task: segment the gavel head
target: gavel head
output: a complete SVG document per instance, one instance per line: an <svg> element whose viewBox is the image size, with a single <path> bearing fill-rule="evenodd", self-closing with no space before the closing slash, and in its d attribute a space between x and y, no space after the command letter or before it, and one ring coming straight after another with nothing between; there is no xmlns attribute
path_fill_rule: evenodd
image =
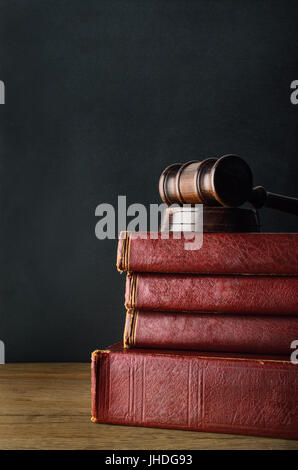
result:
<svg viewBox="0 0 298 470"><path fill-rule="evenodd" d="M174 164L166 168L161 175L159 182L159 190L161 198L166 205L177 204L203 204L211 206L218 206L235 207L239 206L248 200L252 194L253 180L252 173L247 163L242 159L235 155L226 155L218 159L212 157L202 161L191 161L184 164Z"/></svg>

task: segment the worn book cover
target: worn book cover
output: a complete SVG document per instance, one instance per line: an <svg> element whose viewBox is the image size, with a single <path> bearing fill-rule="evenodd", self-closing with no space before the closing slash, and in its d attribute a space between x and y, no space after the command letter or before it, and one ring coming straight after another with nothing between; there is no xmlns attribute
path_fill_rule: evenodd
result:
<svg viewBox="0 0 298 470"><path fill-rule="evenodd" d="M237 314L298 315L298 277L280 276L220 276L185 274L137 273L128 273L126 279L125 304L127 308L132 308L162 311L182 311Z"/></svg>
<svg viewBox="0 0 298 470"><path fill-rule="evenodd" d="M247 315L181 312L163 312L129 309L126 314L123 341L125 347L177 349L208 351L214 351L269 354L278 354L291 355L291 343L298 337L298 316Z"/></svg>
<svg viewBox="0 0 298 470"><path fill-rule="evenodd" d="M117 258L117 266L120 271L179 273L222 274L251 274L284 275L298 275L298 233L204 233L202 247L198 250L185 250L185 238L182 232L180 239L175 239L172 233L168 239L164 239L161 233L122 232L118 243Z"/></svg>
<svg viewBox="0 0 298 470"><path fill-rule="evenodd" d="M285 357L239 354L139 349L124 349L120 343L105 350L95 351L92 355L92 421L104 423L165 428L286 438L298 439L298 380L297 367Z"/></svg>

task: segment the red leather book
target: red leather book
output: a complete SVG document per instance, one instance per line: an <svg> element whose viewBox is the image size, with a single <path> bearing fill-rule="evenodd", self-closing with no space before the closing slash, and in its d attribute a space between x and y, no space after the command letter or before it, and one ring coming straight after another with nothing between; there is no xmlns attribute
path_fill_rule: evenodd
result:
<svg viewBox="0 0 298 470"><path fill-rule="evenodd" d="M208 313L255 314L288 315L298 315L298 277L277 276L204 276L189 274L127 273L127 277L125 297L125 304L127 308L134 308L147 310L168 311L192 311Z"/></svg>
<svg viewBox="0 0 298 470"><path fill-rule="evenodd" d="M222 274L252 274L275 275L298 275L298 234L290 233L277 234L263 233L204 233L203 238L203 243L201 248L197 250L185 250L185 237L178 239L173 239L173 234L169 240L162 239L160 233L153 234L130 232L122 232L118 243L117 262L118 270L123 271L152 272L179 273ZM149 236L157 237L152 240ZM140 235L148 237L145 239Z"/></svg>
<svg viewBox="0 0 298 470"><path fill-rule="evenodd" d="M92 355L92 383L91 387L92 401L92 421L105 423L227 433L298 439L298 366L282 357L208 353L141 349L125 349L120 345L115 345L107 350L95 351Z"/></svg>
<svg viewBox="0 0 298 470"><path fill-rule="evenodd" d="M175 349L181 349L203 351L231 352L290 355L292 351L291 343L298 338L298 317L292 316L281 316L210 314L202 313L160 312L132 310L127 311L124 333L124 347Z"/></svg>

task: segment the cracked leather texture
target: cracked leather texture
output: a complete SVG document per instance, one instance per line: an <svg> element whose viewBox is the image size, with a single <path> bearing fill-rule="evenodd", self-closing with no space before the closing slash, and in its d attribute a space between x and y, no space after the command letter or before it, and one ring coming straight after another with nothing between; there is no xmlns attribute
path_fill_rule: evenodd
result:
<svg viewBox="0 0 298 470"><path fill-rule="evenodd" d="M124 349L117 345L105 351L95 351L92 356L92 421L115 424L166 428L253 435L298 439L298 380L297 367L288 360L271 357L269 359L247 355L203 353L136 349Z"/></svg>
<svg viewBox="0 0 298 470"><path fill-rule="evenodd" d="M292 353L291 344L293 340L298 339L298 317L290 316L239 315L186 313L176 312L163 312L141 311L128 311L125 326L127 347L195 350L204 351L215 351L269 354L283 354L289 357Z"/></svg>
<svg viewBox="0 0 298 470"><path fill-rule="evenodd" d="M185 239L176 240L171 238L167 240L161 239L161 234L154 234L158 239L150 239L147 233L147 239L142 239L139 233L129 232L122 232L118 245L117 258L117 267L121 271L157 272L180 273L220 274L241 274L298 275L298 234L290 233L277 234L263 233L207 233L203 235L203 244L201 248L193 251L185 249Z"/></svg>
<svg viewBox="0 0 298 470"><path fill-rule="evenodd" d="M210 313L249 314L298 315L298 277L276 276L208 276L173 274L141 273L133 273L127 275L125 298L126 307L148 310L167 311L190 311Z"/></svg>

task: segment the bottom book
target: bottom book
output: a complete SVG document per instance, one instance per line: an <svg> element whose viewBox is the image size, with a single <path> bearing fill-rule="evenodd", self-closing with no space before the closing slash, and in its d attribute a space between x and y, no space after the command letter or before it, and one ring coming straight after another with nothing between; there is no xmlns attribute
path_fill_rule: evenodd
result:
<svg viewBox="0 0 298 470"><path fill-rule="evenodd" d="M126 425L227 433L298 439L298 365L292 363L284 357L210 353L204 353L189 351L177 351L134 349L124 349L121 344L116 344L105 350L97 350L92 355L91 391L92 395L92 421L105 423Z"/></svg>

